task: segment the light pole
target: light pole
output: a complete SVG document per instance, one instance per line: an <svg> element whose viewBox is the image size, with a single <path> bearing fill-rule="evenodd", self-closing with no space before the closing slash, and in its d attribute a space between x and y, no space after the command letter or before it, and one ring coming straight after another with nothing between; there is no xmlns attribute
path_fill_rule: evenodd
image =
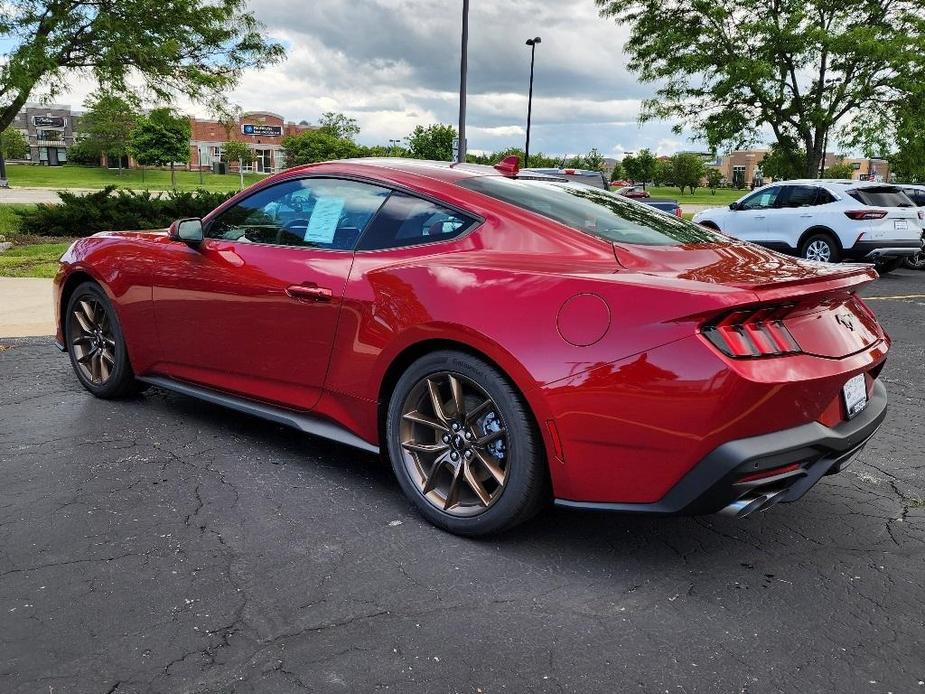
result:
<svg viewBox="0 0 925 694"><path fill-rule="evenodd" d="M469 0L463 0L461 44L460 83L459 114L459 125L458 134L459 142L457 162L464 163L466 159L466 109L467 87L467 68L468 32Z"/></svg>
<svg viewBox="0 0 925 694"><path fill-rule="evenodd" d="M395 150L398 146L402 140L396 139L389 139L390 149L390 154L395 157Z"/></svg>
<svg viewBox="0 0 925 694"><path fill-rule="evenodd" d="M532 103L534 75L535 53L536 45L540 44L542 40L540 36L526 40L526 45L531 46L531 57L529 86L526 140L524 163L524 168L529 167L530 139L532 114Z"/></svg>

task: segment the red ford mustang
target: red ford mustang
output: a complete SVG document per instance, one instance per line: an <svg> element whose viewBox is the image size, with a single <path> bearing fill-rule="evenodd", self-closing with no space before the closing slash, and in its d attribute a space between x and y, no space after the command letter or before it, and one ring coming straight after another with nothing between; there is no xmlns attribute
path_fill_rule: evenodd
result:
<svg viewBox="0 0 925 694"><path fill-rule="evenodd" d="M865 444L886 416L886 393L878 379L890 341L856 291L877 277L869 266L814 264L743 243L608 192L569 182L519 179L511 162L492 168L369 158L290 169L249 188L201 220L180 220L167 231L103 233L77 241L66 253L55 281L59 347L68 351L78 379L95 396L114 399L153 384L388 456L403 491L431 522L455 533L477 535L500 531L528 518L551 499L562 506L660 514L726 512L738 516L799 498L824 475L838 472Z"/></svg>

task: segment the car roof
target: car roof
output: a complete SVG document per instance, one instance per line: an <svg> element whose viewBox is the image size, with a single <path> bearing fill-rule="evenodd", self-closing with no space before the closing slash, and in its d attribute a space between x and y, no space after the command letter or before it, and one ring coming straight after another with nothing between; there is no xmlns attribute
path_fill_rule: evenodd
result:
<svg viewBox="0 0 925 694"><path fill-rule="evenodd" d="M494 167L485 165L399 158L379 157L346 159L308 164L287 169L276 174L270 178L286 178L303 171L311 171L314 167L329 166L359 167L382 172L401 172L450 183L475 176L497 176L501 175Z"/></svg>

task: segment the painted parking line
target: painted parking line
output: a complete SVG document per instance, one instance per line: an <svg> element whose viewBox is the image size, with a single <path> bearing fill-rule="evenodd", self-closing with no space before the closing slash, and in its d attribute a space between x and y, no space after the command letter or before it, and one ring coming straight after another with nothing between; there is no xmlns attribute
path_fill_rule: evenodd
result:
<svg viewBox="0 0 925 694"><path fill-rule="evenodd" d="M863 298L868 301L877 300L904 300L925 299L925 294L914 294L912 295L884 296L868 296Z"/></svg>

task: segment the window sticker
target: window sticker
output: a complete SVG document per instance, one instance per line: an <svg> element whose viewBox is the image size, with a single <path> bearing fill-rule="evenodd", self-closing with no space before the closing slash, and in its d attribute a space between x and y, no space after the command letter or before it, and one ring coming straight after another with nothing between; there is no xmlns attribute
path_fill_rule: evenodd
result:
<svg viewBox="0 0 925 694"><path fill-rule="evenodd" d="M329 244L333 243L335 235L343 210L345 202L344 198L319 198L316 202L307 228L304 235L304 241L308 243Z"/></svg>

